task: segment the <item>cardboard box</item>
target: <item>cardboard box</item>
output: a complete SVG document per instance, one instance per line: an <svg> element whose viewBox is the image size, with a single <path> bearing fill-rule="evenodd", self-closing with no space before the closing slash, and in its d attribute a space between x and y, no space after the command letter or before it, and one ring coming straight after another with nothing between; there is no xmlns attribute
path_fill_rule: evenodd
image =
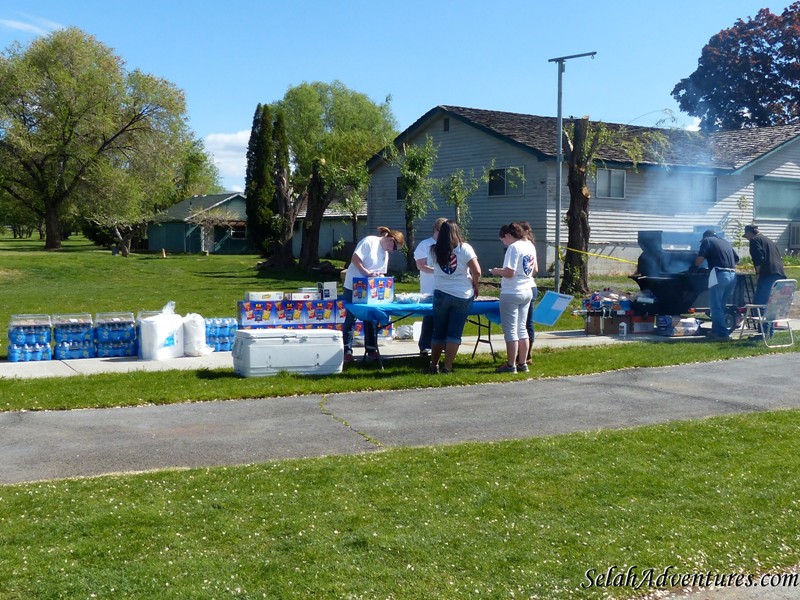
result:
<svg viewBox="0 0 800 600"><path fill-rule="evenodd" d="M282 326L290 325L305 324L306 320L304 309L304 302L300 301L284 300L283 302L275 303L276 307L276 313L275 324Z"/></svg>
<svg viewBox="0 0 800 600"><path fill-rule="evenodd" d="M252 291L248 292L245 292L244 301L279 301L284 299L284 293L276 291L265 291L261 292L257 291Z"/></svg>
<svg viewBox="0 0 800 600"><path fill-rule="evenodd" d="M699 330L699 321L694 318L684 318L679 315L675 316L667 315L659 315L656 320L656 328L659 335L671 337L681 337L697 335Z"/></svg>
<svg viewBox="0 0 800 600"><path fill-rule="evenodd" d="M335 300L338 296L338 289L337 282L333 281L334 282L318 282L318 291L320 295L320 300Z"/></svg>
<svg viewBox="0 0 800 600"><path fill-rule="evenodd" d="M603 313L590 313L586 314L585 329L585 335L618 335L620 324L625 322L629 333L631 330L631 320L629 316L612 315L603 317Z"/></svg>
<svg viewBox="0 0 800 600"><path fill-rule="evenodd" d="M305 315L307 323L326 324L331 324L335 323L335 300L316 300L305 302Z"/></svg>
<svg viewBox="0 0 800 600"><path fill-rule="evenodd" d="M347 316L347 311L344 305L345 303L343 299L340 298L335 301L334 310L334 314L335 322L339 324L343 324Z"/></svg>
<svg viewBox="0 0 800 600"><path fill-rule="evenodd" d="M263 325L270 325L274 324L275 317L274 313L276 302L268 301L240 301L237 305L237 321L239 327Z"/></svg>
<svg viewBox="0 0 800 600"><path fill-rule="evenodd" d="M320 300L320 293L315 291L316 292L293 292L288 295L288 300L295 301Z"/></svg>
<svg viewBox="0 0 800 600"><path fill-rule="evenodd" d="M394 298L394 277L353 277L353 304L384 304L393 302Z"/></svg>
<svg viewBox="0 0 800 600"><path fill-rule="evenodd" d="M651 334L655 333L654 317L645 318L637 316L632 316L630 326L628 331L632 334Z"/></svg>

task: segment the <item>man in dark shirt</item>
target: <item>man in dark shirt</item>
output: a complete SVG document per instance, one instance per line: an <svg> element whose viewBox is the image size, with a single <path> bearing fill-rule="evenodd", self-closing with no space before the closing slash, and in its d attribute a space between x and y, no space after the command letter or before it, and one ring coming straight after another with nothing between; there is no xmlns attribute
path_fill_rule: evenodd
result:
<svg viewBox="0 0 800 600"><path fill-rule="evenodd" d="M709 295L712 325L710 337L725 340L730 339L730 331L726 325L725 308L729 300L735 285L735 268L740 258L729 242L723 238L718 237L713 230L706 230L703 235L698 255L695 260L695 266L700 266L707 260L710 271L709 276Z"/></svg>
<svg viewBox="0 0 800 600"><path fill-rule="evenodd" d="M757 285L754 303L763 305L767 303L772 286L775 281L786 278L780 252L774 242L759 232L758 225L747 225L744 229L744 237L749 240L749 250L757 276Z"/></svg>

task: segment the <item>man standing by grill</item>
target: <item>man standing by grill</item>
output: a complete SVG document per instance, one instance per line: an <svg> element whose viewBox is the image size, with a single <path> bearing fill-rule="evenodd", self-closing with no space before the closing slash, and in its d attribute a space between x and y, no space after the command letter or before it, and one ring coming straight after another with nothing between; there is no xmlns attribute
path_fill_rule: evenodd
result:
<svg viewBox="0 0 800 600"><path fill-rule="evenodd" d="M740 258L731 244L723 238L718 237L713 230L706 230L703 234L703 238L695 262L695 266L700 267L707 260L710 271L709 276L709 295L712 325L710 337L714 339L725 340L730 339L730 331L726 325L725 308L732 294L735 283L735 268Z"/></svg>
<svg viewBox="0 0 800 600"><path fill-rule="evenodd" d="M749 242L749 250L757 276L757 284L753 304L766 305L768 301L772 286L775 281L786 278L780 252L774 242L759 232L758 225L747 225L744 229L744 236ZM764 323L763 330L769 338L772 334L772 323Z"/></svg>
<svg viewBox="0 0 800 600"><path fill-rule="evenodd" d="M775 281L786 278L780 252L775 243L764 235L760 233L757 225L747 225L744 229L744 236L749 242L749 250L757 276L757 283L754 304L767 305L771 288Z"/></svg>

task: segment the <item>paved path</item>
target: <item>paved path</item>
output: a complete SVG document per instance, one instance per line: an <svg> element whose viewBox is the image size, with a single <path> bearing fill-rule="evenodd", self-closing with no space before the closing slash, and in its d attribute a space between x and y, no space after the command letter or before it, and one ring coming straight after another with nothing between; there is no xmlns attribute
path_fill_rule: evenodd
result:
<svg viewBox="0 0 800 600"><path fill-rule="evenodd" d="M380 451L383 447L414 446L533 437L579 431L636 426L662 422L800 406L795 378L788 376L800 367L800 356L794 353L652 369L632 369L595 375L446 388L178 404L93 410L18 412L0 413L0 483L167 468L239 464L287 458Z"/></svg>

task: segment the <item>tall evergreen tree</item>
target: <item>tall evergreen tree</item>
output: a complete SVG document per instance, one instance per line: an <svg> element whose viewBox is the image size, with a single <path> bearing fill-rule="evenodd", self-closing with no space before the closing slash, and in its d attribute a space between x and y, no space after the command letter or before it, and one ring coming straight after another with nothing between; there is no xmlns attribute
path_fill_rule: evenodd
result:
<svg viewBox="0 0 800 600"><path fill-rule="evenodd" d="M270 249L273 213L270 207L275 191L272 169L274 160L272 111L269 105L258 104L255 114L248 147L245 188L248 231L248 237L253 248L263 254L267 254Z"/></svg>

